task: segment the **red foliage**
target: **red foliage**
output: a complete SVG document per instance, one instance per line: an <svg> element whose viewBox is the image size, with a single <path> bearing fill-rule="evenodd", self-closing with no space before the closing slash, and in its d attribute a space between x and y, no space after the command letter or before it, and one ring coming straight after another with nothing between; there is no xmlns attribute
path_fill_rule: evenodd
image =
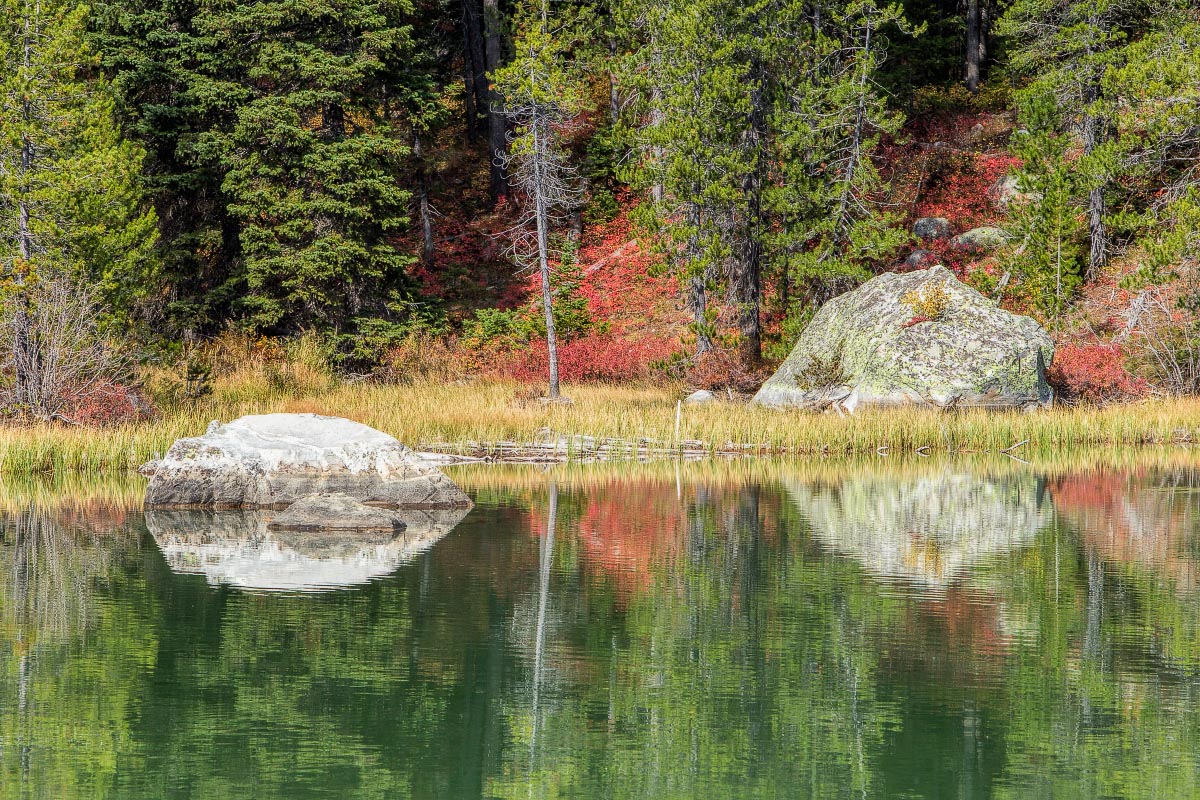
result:
<svg viewBox="0 0 1200 800"><path fill-rule="evenodd" d="M1070 343L1059 345L1053 363L1047 371L1047 378L1061 399L1072 402L1104 403L1131 399L1143 396L1148 392L1149 386L1145 380L1131 375L1124 366L1125 352L1120 345L1094 342L1079 344Z"/></svg>
<svg viewBox="0 0 1200 800"><path fill-rule="evenodd" d="M959 153L943 160L937 173L931 176L925 184L915 210L915 217L945 217L955 224L957 230L961 231L987 223L995 217L996 213L988 196L988 189L1021 161L1014 156L1001 153Z"/></svg>
<svg viewBox="0 0 1200 800"><path fill-rule="evenodd" d="M740 392L752 392L757 390L770 374L766 367L755 370L747 370L735 353L724 349L717 349L709 352L698 358L687 374L687 383L693 388L717 391L728 390Z"/></svg>
<svg viewBox="0 0 1200 800"><path fill-rule="evenodd" d="M558 347L560 379L564 381L596 382L647 379L653 376L655 364L664 362L678 350L678 341L672 338L650 337L627 339L611 334L602 334L561 342ZM524 382L542 382L548 380L548 357L545 341L534 342L528 349L516 349L501 353L483 368L485 373Z"/></svg>
<svg viewBox="0 0 1200 800"><path fill-rule="evenodd" d="M921 315L917 315L901 325L901 329L907 329L923 322L931 321L931 318Z"/></svg>
<svg viewBox="0 0 1200 800"><path fill-rule="evenodd" d="M149 403L138 390L106 379L85 392L68 393L63 415L73 423L89 426L101 426L114 425L141 420L149 416L151 412Z"/></svg>

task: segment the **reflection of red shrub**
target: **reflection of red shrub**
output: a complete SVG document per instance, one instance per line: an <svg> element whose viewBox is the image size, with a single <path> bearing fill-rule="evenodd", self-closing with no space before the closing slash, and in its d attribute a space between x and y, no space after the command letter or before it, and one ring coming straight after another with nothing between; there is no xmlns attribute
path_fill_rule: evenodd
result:
<svg viewBox="0 0 1200 800"><path fill-rule="evenodd" d="M654 337L627 339L607 334L560 342L558 348L560 378L565 381L612 381L646 379L652 377L655 364L665 361L676 351L678 345L673 339ZM527 349L515 350L500 354L492 364L484 368L487 373L524 382L540 382L548 379L547 347L544 341L536 341Z"/></svg>
<svg viewBox="0 0 1200 800"><path fill-rule="evenodd" d="M1145 395L1149 388L1147 382L1130 374L1124 365L1125 353L1120 345L1094 342L1081 344L1062 344L1057 349L1053 363L1047 371L1047 379L1061 398L1067 401L1102 403L1126 400Z"/></svg>
<svg viewBox="0 0 1200 800"><path fill-rule="evenodd" d="M137 390L112 381L103 381L91 387L86 393L68 393L63 415L71 422L82 425L95 426L112 425L140 420L148 416L150 412L149 404Z"/></svg>

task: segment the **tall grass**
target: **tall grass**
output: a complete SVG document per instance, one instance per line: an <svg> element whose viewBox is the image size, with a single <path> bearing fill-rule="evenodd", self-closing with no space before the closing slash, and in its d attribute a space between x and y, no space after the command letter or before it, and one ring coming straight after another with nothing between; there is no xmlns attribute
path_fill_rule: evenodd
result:
<svg viewBox="0 0 1200 800"><path fill-rule="evenodd" d="M226 375L215 379L213 394L196 401L171 400L158 420L103 429L44 426L0 428L0 474L127 471L165 452L177 437L201 435L211 419L226 421L249 413L306 412L348 417L387 432L418 449L481 453L499 442L535 442L585 436L633 442L644 439L670 449L685 441L710 452L744 447L744 452L798 456L925 455L966 452L997 452L1020 445L1009 452L1022 458L1082 453L1099 448L1125 448L1152 444L1200 442L1200 402L1188 398L1098 408L1061 408L1034 414L970 411L945 413L925 410L863 411L852 417L776 411L735 403L682 407L676 436L677 401L683 392L678 386L568 386L573 405L541 405L526 387L504 382L421 383L393 386L339 382L317 369L294 367L284 377L264 371Z"/></svg>

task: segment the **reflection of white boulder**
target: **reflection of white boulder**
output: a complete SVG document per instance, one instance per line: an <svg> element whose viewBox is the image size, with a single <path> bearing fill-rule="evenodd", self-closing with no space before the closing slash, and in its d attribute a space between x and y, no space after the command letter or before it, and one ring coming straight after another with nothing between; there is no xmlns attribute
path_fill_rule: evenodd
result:
<svg viewBox="0 0 1200 800"><path fill-rule="evenodd" d="M440 540L468 513L466 509L408 510L399 512L407 527L400 535L381 531L279 531L267 529L273 514L264 510L184 511L146 510L146 524L171 569L179 573L203 574L211 585L225 584L253 591L317 591L351 587L389 574Z"/></svg>
<svg viewBox="0 0 1200 800"><path fill-rule="evenodd" d="M991 478L962 474L944 474L912 479L877 477L851 478L833 486L791 484L788 493L812 525L815 535L830 547L861 562L867 570L883 576L913 579L931 586L944 587L965 574L970 566L990 555L1023 547L1050 521L1049 506L1034 476Z"/></svg>

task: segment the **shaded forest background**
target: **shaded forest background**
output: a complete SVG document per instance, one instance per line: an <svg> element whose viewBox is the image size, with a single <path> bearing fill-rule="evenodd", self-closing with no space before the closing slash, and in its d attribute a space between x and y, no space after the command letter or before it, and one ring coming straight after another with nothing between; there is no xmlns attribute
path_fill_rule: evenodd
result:
<svg viewBox="0 0 1200 800"><path fill-rule="evenodd" d="M62 0L4 0L0 57L0 236L10 408L50 419L107 383L129 384L147 364L174 376L176 393L201 392L206 375L244 354L299 353L338 373L384 380L455 379L481 374L544 382L549 346L565 380L638 380L672 376L709 389L751 390L822 303L878 273L942 264L1004 306L1043 320L1060 344L1053 374L1064 396L1092 400L1200 391L1200 187L1200 15L1186 0L918 0L888 5L872 0L733 0L550 2L546 0L126 0L83 6ZM51 349L84 365L48 381L41 376Z"/></svg>

